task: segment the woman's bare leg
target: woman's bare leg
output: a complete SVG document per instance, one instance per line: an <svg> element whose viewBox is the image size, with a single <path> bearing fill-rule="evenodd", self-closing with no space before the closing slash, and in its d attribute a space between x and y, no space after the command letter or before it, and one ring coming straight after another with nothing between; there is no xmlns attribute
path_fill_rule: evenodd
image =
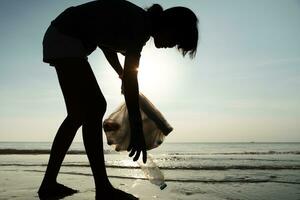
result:
<svg viewBox="0 0 300 200"><path fill-rule="evenodd" d="M104 191L112 188L112 186L109 181L107 175L105 167L104 152L103 152L102 129L102 125L101 127L102 120L101 120L103 116L91 115L93 116L87 116L87 118L84 122L82 128L83 141L90 164L91 168L94 178L96 189L96 191L100 190Z"/></svg>
<svg viewBox="0 0 300 200"><path fill-rule="evenodd" d="M105 162L103 148L102 121L107 105L104 97L99 87L95 77L90 66L88 62L85 62L86 67L83 69L87 69L85 82L85 88L83 88L85 100L87 100L85 103L85 115L83 120L82 131L84 144L86 151L90 164L94 179L96 190L96 199L102 199L104 198L112 200L131 200L129 199L137 200L134 196L125 192L114 188L111 184L108 178L105 166Z"/></svg>
<svg viewBox="0 0 300 200"><path fill-rule="evenodd" d="M85 101L84 100L85 105L84 106L85 112L82 127L82 132L83 140L85 148L90 164L94 179L96 190L102 191L107 190L112 188L112 187L107 176L105 165L104 155L103 148L102 127L102 123L103 117L105 113L107 105L106 101L99 87L95 77L91 68L88 62L85 62L86 75L85 78L85 88L83 88L83 94Z"/></svg>
<svg viewBox="0 0 300 200"><path fill-rule="evenodd" d="M70 77L71 73L69 75L62 72L62 70L57 70L57 73L60 85L65 101L67 109L68 114L67 116L59 128L53 142L47 167L44 178L38 192L40 197L41 198L46 197L57 196L61 197L75 193L77 191L57 183L56 179L62 163L67 152L75 136L77 131L82 124L82 113L78 106L79 102L77 97L79 87L78 89L72 82L74 82L72 77ZM57 67L63 68L67 66L61 65Z"/></svg>
<svg viewBox="0 0 300 200"><path fill-rule="evenodd" d="M60 84L64 97L67 109L68 116L61 126L54 140L48 165L43 183L41 187L47 188L47 183L56 182L56 177L67 150L69 147L80 125L82 125L82 129L84 144L93 174L96 188L96 196L103 198L104 194L109 199L136 199L131 195L119 190L115 189L110 183L106 173L104 157L102 135L102 119L106 109L106 102L102 93L98 85L95 77L89 64L86 60L78 60L65 62L57 66L56 68ZM64 141L67 137L68 142Z"/></svg>
<svg viewBox="0 0 300 200"><path fill-rule="evenodd" d="M80 124L71 118L73 117L67 116L59 128L52 145L50 156L45 175L39 190L39 195L43 200L43 197L47 197L52 196L62 197L76 193L77 191L57 183L56 179L60 168L64 158L74 138L77 131L80 126Z"/></svg>
<svg viewBox="0 0 300 200"><path fill-rule="evenodd" d="M50 184L55 184L60 167L67 152L74 138L77 131L81 125L82 124L77 122L69 116L67 116L59 128L52 145L50 156L46 171L44 178L43 183Z"/></svg>

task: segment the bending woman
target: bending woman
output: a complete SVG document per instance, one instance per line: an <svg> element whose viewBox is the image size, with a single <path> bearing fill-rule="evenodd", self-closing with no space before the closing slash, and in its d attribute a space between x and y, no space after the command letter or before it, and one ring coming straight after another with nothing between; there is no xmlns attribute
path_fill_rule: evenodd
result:
<svg viewBox="0 0 300 200"><path fill-rule="evenodd" d="M134 196L114 188L107 177L103 152L102 129L102 119L106 110L106 101L99 87L87 58L98 46L102 50L106 58L122 80L126 104L128 109L131 132L131 140L128 150L134 161L138 160L142 152L143 161L146 162L147 155L138 101L139 95L137 76L137 70L142 49L152 35L156 48L167 48L177 47L184 55L189 54L191 58L195 56L198 38L197 17L190 9L182 7L174 7L163 11L162 7L156 4L145 10L125 0L117 0L103 1L99 0L68 8L55 19L51 23L45 34L43 42L43 61L55 67L68 114L59 128L52 145L49 161L44 178L38 192L40 198L61 197L73 194L77 191L58 183L56 179L61 165L78 129L82 126L83 141L90 164L94 179L96 191L96 199L132 199L136 199ZM118 59L117 53L122 53L125 57L124 70Z"/></svg>

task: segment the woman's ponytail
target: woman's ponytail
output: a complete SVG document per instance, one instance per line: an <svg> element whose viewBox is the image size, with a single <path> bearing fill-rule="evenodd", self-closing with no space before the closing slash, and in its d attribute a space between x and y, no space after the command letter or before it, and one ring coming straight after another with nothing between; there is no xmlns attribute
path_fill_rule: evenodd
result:
<svg viewBox="0 0 300 200"><path fill-rule="evenodd" d="M163 9L161 5L157 4L153 4L151 7L147 8L147 11L149 15L153 21L158 22L163 12Z"/></svg>

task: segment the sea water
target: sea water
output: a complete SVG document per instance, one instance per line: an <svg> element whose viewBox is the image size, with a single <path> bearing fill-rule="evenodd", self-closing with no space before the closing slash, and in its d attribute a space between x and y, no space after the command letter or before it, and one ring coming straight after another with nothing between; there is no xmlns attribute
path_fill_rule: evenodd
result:
<svg viewBox="0 0 300 200"><path fill-rule="evenodd" d="M297 196L300 190L300 143L165 143L156 149L149 151L153 158L153 160L164 174L166 184L172 183L177 187L176 192L181 192L187 195L195 195L203 193L204 189L218 195L227 195L228 198L247 199L277 199L278 194L274 195L272 191L267 195L263 196L264 190L260 191L257 197L254 190L243 196L248 188L255 187L257 191L265 186L265 190L272 190L265 185L271 185L284 191L292 191L283 198L292 199L300 199ZM0 170L2 167L27 171L34 171L44 173L48 161L51 143L47 142L0 142ZM118 153L114 151L108 146L104 144L106 166L108 174L110 178L130 179L135 180L139 179L143 180L147 180L139 165L129 157L127 152ZM65 159L62 167L60 173L74 174L80 176L92 176L88 161L85 153L83 144L79 142L73 143ZM237 195L238 191L231 188L233 188L241 185L245 188ZM276 193L278 189L273 189ZM227 189L230 185L231 189Z"/></svg>

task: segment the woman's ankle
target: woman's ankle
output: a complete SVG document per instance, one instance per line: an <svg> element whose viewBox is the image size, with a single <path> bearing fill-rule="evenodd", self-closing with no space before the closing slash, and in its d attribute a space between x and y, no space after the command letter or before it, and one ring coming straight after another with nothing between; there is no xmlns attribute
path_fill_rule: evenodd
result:
<svg viewBox="0 0 300 200"><path fill-rule="evenodd" d="M109 182L108 184L103 184L99 186L96 186L96 191L98 190L101 191L99 190L104 191L109 191L115 189L113 186L113 184L112 186Z"/></svg>
<svg viewBox="0 0 300 200"><path fill-rule="evenodd" d="M44 178L41 184L41 188L43 186L49 187L48 186L56 185L57 183L58 182L54 179L50 179Z"/></svg>

